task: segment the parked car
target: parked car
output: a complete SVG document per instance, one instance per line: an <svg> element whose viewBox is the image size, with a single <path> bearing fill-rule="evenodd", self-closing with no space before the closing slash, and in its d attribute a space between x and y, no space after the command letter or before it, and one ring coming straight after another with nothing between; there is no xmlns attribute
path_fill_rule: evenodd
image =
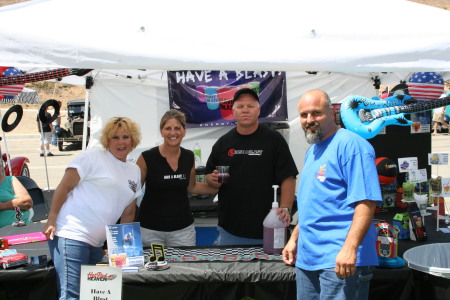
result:
<svg viewBox="0 0 450 300"><path fill-rule="evenodd" d="M64 151L64 143L81 143L83 139L84 118L85 102L84 100L78 100L74 101L68 102L67 107L67 121L64 126L66 128L60 128L56 130L57 138L57 142L59 151ZM90 130L88 122L87 133L87 138L89 139ZM87 119L90 120L90 114Z"/></svg>
<svg viewBox="0 0 450 300"><path fill-rule="evenodd" d="M8 158L9 154L3 153L2 155L1 146L0 148L0 152L3 162L5 175L8 176L12 175L14 176L25 176L30 177L30 172L27 163L30 163L29 159L25 157L20 156L12 159L10 158L12 173L10 171L10 167L8 163ZM1 136L0 138L0 142L2 140Z"/></svg>
<svg viewBox="0 0 450 300"><path fill-rule="evenodd" d="M0 253L0 264L4 270L5 269L6 269L17 266L24 265L28 264L28 256L22 253L17 253L17 250L13 249L9 249L7 250L2 250Z"/></svg>

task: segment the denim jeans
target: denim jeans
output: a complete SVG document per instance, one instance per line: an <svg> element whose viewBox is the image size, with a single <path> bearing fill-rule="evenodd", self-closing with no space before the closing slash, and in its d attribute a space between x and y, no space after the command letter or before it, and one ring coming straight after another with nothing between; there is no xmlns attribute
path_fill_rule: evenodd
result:
<svg viewBox="0 0 450 300"><path fill-rule="evenodd" d="M80 279L81 265L91 264L93 265L99 262L102 257L102 247L94 247L86 243L56 236L55 236L53 240L48 240L49 248L55 267L57 275L58 285L59 299L79 299L80 289Z"/></svg>
<svg viewBox="0 0 450 300"><path fill-rule="evenodd" d="M262 245L264 240L260 239L256 239L239 237L231 234L221 227L217 226L218 235L214 243L214 245Z"/></svg>
<svg viewBox="0 0 450 300"><path fill-rule="evenodd" d="M314 271L309 271L297 268L296 267L297 297L298 300L323 300L327 299L332 300L359 300L368 299L370 279L374 276L372 274L374 267L372 266L364 266L360 267L356 267L356 274L345 279L339 278L335 273L333 268Z"/></svg>
<svg viewBox="0 0 450 300"><path fill-rule="evenodd" d="M53 129L54 129L54 134L52 136L52 145L57 145L57 140L56 142L57 137L58 137L56 133L57 129L61 128L59 127L61 126L55 125Z"/></svg>

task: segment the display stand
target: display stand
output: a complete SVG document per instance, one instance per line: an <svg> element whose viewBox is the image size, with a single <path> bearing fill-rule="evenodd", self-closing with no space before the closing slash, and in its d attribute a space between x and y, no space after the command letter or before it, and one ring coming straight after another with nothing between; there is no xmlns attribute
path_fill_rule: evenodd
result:
<svg viewBox="0 0 450 300"><path fill-rule="evenodd" d="M440 215L440 210L439 199L437 205L432 207L428 207L427 210L437 211L436 212L436 231L438 231L440 230L439 225L439 221L441 220L445 220L446 224L448 222L450 222L450 216L446 215L445 210L445 200L444 203L444 209L443 214L445 215ZM432 194L431 196L433 199L433 204L434 202L434 198L441 198L442 196L436 194Z"/></svg>
<svg viewBox="0 0 450 300"><path fill-rule="evenodd" d="M434 198L438 198L437 201L437 205L432 207L427 207L427 211L428 210L436 211L436 231L440 230L439 226L440 220L445 220L445 224L446 223L450 221L450 216L447 216L445 210L445 206L446 206L445 201L444 199L443 215L439 214L441 213L440 206L440 202L439 198L444 198L441 191L441 193L439 194L434 194L436 193L431 194L431 196L433 200L433 204L436 202ZM439 164L435 164L437 176L439 176Z"/></svg>

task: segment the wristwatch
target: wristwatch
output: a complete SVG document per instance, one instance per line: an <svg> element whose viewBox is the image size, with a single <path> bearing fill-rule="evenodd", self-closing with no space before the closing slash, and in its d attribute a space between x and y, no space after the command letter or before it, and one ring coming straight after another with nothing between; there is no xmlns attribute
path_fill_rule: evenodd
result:
<svg viewBox="0 0 450 300"><path fill-rule="evenodd" d="M283 209L290 215L291 215L291 209L290 209L287 207L280 207Z"/></svg>

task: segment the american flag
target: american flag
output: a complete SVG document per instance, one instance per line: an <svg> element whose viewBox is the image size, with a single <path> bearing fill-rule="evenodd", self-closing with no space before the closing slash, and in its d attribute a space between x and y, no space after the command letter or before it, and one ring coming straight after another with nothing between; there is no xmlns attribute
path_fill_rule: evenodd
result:
<svg viewBox="0 0 450 300"><path fill-rule="evenodd" d="M418 100L433 100L437 99L441 96L444 91L444 81L441 75L435 72L418 72L412 74L409 80L408 85L409 95Z"/></svg>
<svg viewBox="0 0 450 300"><path fill-rule="evenodd" d="M17 84L13 85L8 85L0 86L0 95L12 95L12 96L16 95L20 93L24 87L24 84ZM0 76L9 76L20 75L23 73L22 72L13 67L0 67Z"/></svg>

